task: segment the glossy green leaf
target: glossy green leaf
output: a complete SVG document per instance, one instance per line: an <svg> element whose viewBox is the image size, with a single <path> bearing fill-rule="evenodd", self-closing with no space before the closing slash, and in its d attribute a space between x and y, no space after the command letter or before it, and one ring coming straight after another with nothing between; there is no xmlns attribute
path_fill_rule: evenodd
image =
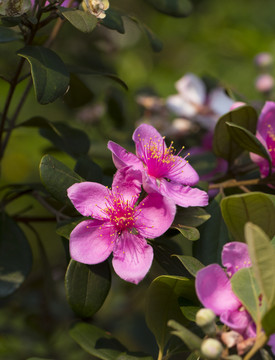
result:
<svg viewBox="0 0 275 360"><path fill-rule="evenodd" d="M234 274L230 280L231 281L232 289L235 294L240 300L244 306L250 314L255 322L256 324L260 317L259 297L260 295L260 290L257 284L253 275L252 268L242 268Z"/></svg>
<svg viewBox="0 0 275 360"><path fill-rule="evenodd" d="M168 325L170 327L173 329L172 334L177 336L188 346L191 351L200 349L202 343L202 339L186 328L176 321L174 320L169 320Z"/></svg>
<svg viewBox="0 0 275 360"><path fill-rule="evenodd" d="M206 265L213 263L221 263L221 252L224 245L230 240L227 228L225 224L221 213L220 204L222 198L221 193L215 197L205 209L207 213L211 215L210 219L199 227L200 235L200 239L193 244L194 256L201 262Z"/></svg>
<svg viewBox="0 0 275 360"><path fill-rule="evenodd" d="M211 215L206 212L206 210L200 207L192 207L186 208L178 207L176 215L173 224L176 226L180 224L189 226L193 227L197 227L201 225L208 220L211 216Z"/></svg>
<svg viewBox="0 0 275 360"><path fill-rule="evenodd" d="M194 257L185 255L173 255L177 257L188 271L191 274L195 277L197 272L205 266L199 261L199 260Z"/></svg>
<svg viewBox="0 0 275 360"><path fill-rule="evenodd" d="M263 193L257 192L243 194L233 195L227 197L222 200L221 205L222 214L225 222L231 234L232 234L236 241L245 241L244 234L244 227L247 222L251 222L261 227L266 232L268 236L272 238L275 233L275 223L274 219L275 215L275 208L268 196Z"/></svg>
<svg viewBox="0 0 275 360"><path fill-rule="evenodd" d="M47 104L53 102L58 98L64 95L68 88L70 79L68 71L62 60L60 58L55 52L47 48L40 46L27 46L17 52L18 55L27 59L30 64L32 77L34 85L34 88L37 100L41 104Z"/></svg>
<svg viewBox="0 0 275 360"><path fill-rule="evenodd" d="M245 237L247 242L255 276L266 302L269 310L273 308L275 305L275 251L271 243L269 238L266 234L261 228L254 224L248 223L245 227Z"/></svg>
<svg viewBox="0 0 275 360"><path fill-rule="evenodd" d="M14 220L3 212L0 215L0 298L5 297L13 293L25 280L32 268L32 252L24 233Z"/></svg>
<svg viewBox="0 0 275 360"><path fill-rule="evenodd" d="M67 205L72 206L71 202L67 196L67 190L72 184L82 182L83 180L80 176L70 169L65 165L53 157L49 155L45 155L42 159L40 163L40 173L41 181L52 196L59 201Z"/></svg>
<svg viewBox="0 0 275 360"><path fill-rule="evenodd" d="M73 128L63 123L55 122L57 123L52 123L52 126L47 128L43 127L39 130L40 135L47 139L57 148L67 153L73 157L77 158L88 153L90 146L90 141L88 135L83 131L79 129Z"/></svg>
<svg viewBox="0 0 275 360"><path fill-rule="evenodd" d="M257 113L253 107L247 106L242 106L231 111L222 116L217 123L215 129L213 141L213 150L216 155L223 158L232 163L235 158L240 155L243 149L235 143L229 131L228 122L241 126L248 130L254 134L256 130L256 128L258 117Z"/></svg>
<svg viewBox="0 0 275 360"><path fill-rule="evenodd" d="M87 181L89 181L101 183L103 182L103 174L102 170L99 165L96 164L96 163L86 156L87 157L83 156L79 158L78 159L75 166L74 171Z"/></svg>
<svg viewBox="0 0 275 360"><path fill-rule="evenodd" d="M69 108L77 108L85 105L92 101L94 99L95 95L81 79L75 75L71 73L70 76L70 86L68 92L64 95L63 99L66 104Z"/></svg>
<svg viewBox="0 0 275 360"><path fill-rule="evenodd" d="M105 18L101 20L101 24L108 28L112 30L115 30L124 35L125 31L123 20L121 15L119 12L112 8L109 8L106 12L106 16Z"/></svg>
<svg viewBox="0 0 275 360"><path fill-rule="evenodd" d="M70 331L71 336L86 352L100 359L105 360L139 360L152 360L152 357L137 353L132 353L127 350L118 340L113 337L107 332L102 329L87 323L81 322L73 325Z"/></svg>
<svg viewBox="0 0 275 360"><path fill-rule="evenodd" d="M158 345L162 352L171 336L169 328L167 326L167 322L171 319L176 319L182 323L185 323L186 321L180 309L179 302L180 297L193 301L196 301L196 297L193 280L181 277L173 276L160 276L151 283L146 295L146 308L145 313L147 325L154 335L158 344Z"/></svg>
<svg viewBox="0 0 275 360"><path fill-rule="evenodd" d="M107 112L112 122L116 128L121 129L125 124L127 120L126 109L124 93L123 93L117 90L119 89L114 88L110 88L107 93L107 95L105 101L107 108Z"/></svg>
<svg viewBox="0 0 275 360"><path fill-rule="evenodd" d="M233 123L228 122L226 123L229 128L229 132L232 137L236 143L244 149L250 152L257 154L266 159L269 162L270 170L272 166L270 155L262 143L257 139L255 135L248 130L240 126Z"/></svg>
<svg viewBox="0 0 275 360"><path fill-rule="evenodd" d="M170 16L177 17L185 17L189 15L191 13L192 9L192 5L190 1L188 0L147 0L145 1L154 7L154 8L160 12Z"/></svg>
<svg viewBox="0 0 275 360"><path fill-rule="evenodd" d="M189 240L194 241L198 240L200 238L200 234L198 230L198 229L184 225L179 225L177 226L173 226L173 228L177 229L183 236Z"/></svg>
<svg viewBox="0 0 275 360"><path fill-rule="evenodd" d="M262 326L265 332L268 336L274 334L275 332L275 306L273 306L264 316L262 319L261 324L262 322Z"/></svg>
<svg viewBox="0 0 275 360"><path fill-rule="evenodd" d="M0 26L0 43L5 43L15 41L22 39L22 38L21 34L11 29L3 27Z"/></svg>
<svg viewBox="0 0 275 360"><path fill-rule="evenodd" d="M92 317L102 306L109 292L111 284L111 274L108 262L106 261L102 263L94 265L87 265L71 260L67 269L65 277L65 284L67 300L73 310L79 317L84 318Z"/></svg>
<svg viewBox="0 0 275 360"><path fill-rule="evenodd" d="M74 9L70 8L58 7L59 10L64 17L76 28L82 32L87 33L89 33L93 31L97 24L97 18L93 15L89 13L82 10Z"/></svg>

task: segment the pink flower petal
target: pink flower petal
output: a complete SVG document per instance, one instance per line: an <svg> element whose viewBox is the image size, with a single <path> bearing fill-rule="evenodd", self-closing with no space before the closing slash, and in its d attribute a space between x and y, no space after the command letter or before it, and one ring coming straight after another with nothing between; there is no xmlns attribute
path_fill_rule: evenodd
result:
<svg viewBox="0 0 275 360"><path fill-rule="evenodd" d="M272 334L269 339L268 344L270 346L273 353L275 356L275 334Z"/></svg>
<svg viewBox="0 0 275 360"><path fill-rule="evenodd" d="M235 309L237 310L231 311L231 310L223 312L220 317L221 322L228 326L229 328L238 332L244 336L245 337L247 330L251 327L251 323L253 324L252 318L249 314L245 309L241 308L241 309L242 310ZM241 303L240 306L241 307Z"/></svg>
<svg viewBox="0 0 275 360"><path fill-rule="evenodd" d="M248 251L248 247L247 244L239 242L231 242L224 245L222 253L222 262L223 266L227 268L227 272L230 277L236 272L242 268L246 267L250 267L252 266L250 258Z"/></svg>
<svg viewBox="0 0 275 360"><path fill-rule="evenodd" d="M150 142L159 142L163 143L164 150L166 147L166 145L161 135L153 126L146 124L141 124L134 132L132 137L134 142L135 142L136 148L136 153L140 160L142 160L143 155L144 151L144 147L145 147L149 146Z"/></svg>
<svg viewBox="0 0 275 360"><path fill-rule="evenodd" d="M115 272L123 279L130 282L137 284L143 279L149 270L151 266L153 259L153 251L152 247L148 245L145 239L137 235L131 234L128 232L123 232L117 241L116 247L114 249L114 256L112 261Z"/></svg>
<svg viewBox="0 0 275 360"><path fill-rule="evenodd" d="M222 268L217 264L212 264L202 269L197 272L196 283L195 281L196 291L199 299L203 305L205 307L213 310L216 315L220 315L225 312L233 311L239 308L241 304L237 297L233 293L229 279Z"/></svg>
<svg viewBox="0 0 275 360"><path fill-rule="evenodd" d="M196 185L199 180L199 176L193 167L185 160L179 156L174 156L174 161L175 159L174 165L171 169L167 174L167 178L176 182L186 185Z"/></svg>
<svg viewBox="0 0 275 360"><path fill-rule="evenodd" d="M113 250L114 244L114 228L107 222L96 220L86 220L77 225L71 233L70 238L70 252L72 259L82 263L89 264L95 264L100 263L107 259Z"/></svg>
<svg viewBox="0 0 275 360"><path fill-rule="evenodd" d="M275 102L269 101L267 101L264 106L259 117L257 128L258 131L264 139L265 139L269 130L269 125L274 128L275 128Z"/></svg>
<svg viewBox="0 0 275 360"><path fill-rule="evenodd" d="M76 183L70 187L67 191L68 196L78 212L84 216L90 216L101 220L104 214L101 209L106 207L105 204L105 197L111 192L106 187L100 184L92 182L83 182L81 183Z"/></svg>
<svg viewBox="0 0 275 360"><path fill-rule="evenodd" d="M176 183L172 182L167 182L169 181L163 179L158 180L159 184L158 189L160 194L161 194L165 197L167 197L172 200L178 205L183 207L196 206L204 206L208 205L208 195L206 192L196 188L193 188Z"/></svg>
<svg viewBox="0 0 275 360"><path fill-rule="evenodd" d="M130 201L134 199L134 203L136 202L137 198L141 191L142 179L142 175L141 171L137 170L134 170L130 167L125 167L123 168L118 170L114 176L112 187L112 189L113 193L117 193L123 195L124 200L128 200Z"/></svg>
<svg viewBox="0 0 275 360"><path fill-rule="evenodd" d="M119 169L126 166L132 166L134 169L141 170L143 169L143 165L141 161L142 160L139 160L137 156L132 153L129 152L119 145L114 142L110 141L109 141L107 146L108 148L112 153L113 161L117 169Z"/></svg>
<svg viewBox="0 0 275 360"><path fill-rule="evenodd" d="M157 237L161 235L168 230L172 223L176 212L176 207L174 202L167 198L163 198L160 194L152 193L147 196L137 207L136 210L140 213L136 221L136 228L140 235L149 238L153 238Z"/></svg>

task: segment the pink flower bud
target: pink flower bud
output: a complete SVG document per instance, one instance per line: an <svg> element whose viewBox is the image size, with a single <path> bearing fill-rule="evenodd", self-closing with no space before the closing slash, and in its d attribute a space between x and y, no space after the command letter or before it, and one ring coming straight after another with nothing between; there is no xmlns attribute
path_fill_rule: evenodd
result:
<svg viewBox="0 0 275 360"><path fill-rule="evenodd" d="M256 78L255 85L256 88L259 92L264 93L268 92L272 90L274 86L274 79L271 75L267 74L261 74Z"/></svg>

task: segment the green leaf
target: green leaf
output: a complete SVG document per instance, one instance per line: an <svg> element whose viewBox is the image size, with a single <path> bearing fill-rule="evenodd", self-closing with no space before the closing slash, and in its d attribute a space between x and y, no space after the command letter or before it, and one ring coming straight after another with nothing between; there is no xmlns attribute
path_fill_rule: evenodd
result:
<svg viewBox="0 0 275 360"><path fill-rule="evenodd" d="M29 119L18 124L16 127L27 127L44 128L50 128L55 125L46 119L40 116L36 116Z"/></svg>
<svg viewBox="0 0 275 360"><path fill-rule="evenodd" d="M196 227L201 225L208 220L211 216L211 215L207 213L205 209L198 207L192 207L186 208L178 207L176 215L173 224L176 226L180 224L182 225L186 225L192 227Z"/></svg>
<svg viewBox="0 0 275 360"><path fill-rule="evenodd" d="M170 320L167 325L173 328L172 334L177 336L188 346L191 351L198 350L200 349L202 343L202 339L180 324L176 321L174 320Z"/></svg>
<svg viewBox="0 0 275 360"><path fill-rule="evenodd" d="M159 347L162 352L171 336L170 332L167 326L168 320L175 319L184 324L186 321L180 309L179 302L180 297L193 301L197 301L193 280L181 277L173 276L160 276L151 283L146 295L146 307L145 311L146 321L149 328L153 333L155 337Z"/></svg>
<svg viewBox="0 0 275 360"><path fill-rule="evenodd" d="M18 55L27 59L30 64L32 77L37 101L41 104L47 104L53 102L58 98L64 95L68 88L70 79L68 71L62 60L60 58L56 53L49 49L41 46L27 46L17 52Z"/></svg>
<svg viewBox="0 0 275 360"><path fill-rule="evenodd" d="M189 240L194 241L198 240L200 238L200 234L198 230L196 228L187 226L185 225L180 225L176 226L171 226L174 228L178 230L183 236Z"/></svg>
<svg viewBox="0 0 275 360"><path fill-rule="evenodd" d="M95 96L95 95L88 87L80 78L73 74L70 74L70 86L68 92L64 95L63 99L67 106L71 108L75 108L83 106L87 104L93 100Z"/></svg>
<svg viewBox="0 0 275 360"><path fill-rule="evenodd" d="M256 130L257 123L258 117L257 113L253 107L247 106L242 106L223 115L216 124L213 141L213 150L216 155L223 158L232 163L235 158L240 155L243 150L240 146L236 145L230 133L229 129L228 122L241 126L248 130L254 134Z"/></svg>
<svg viewBox="0 0 275 360"><path fill-rule="evenodd" d="M152 360L152 357L141 354L137 354L129 352L120 342L105 331L93 325L86 323L80 322L75 324L74 324L70 331L71 336L86 352L100 359L105 360L139 360Z"/></svg>
<svg viewBox="0 0 275 360"><path fill-rule="evenodd" d="M15 221L3 212L0 214L0 298L5 297L13 293L25 280L32 268L32 253L28 242L24 234Z"/></svg>
<svg viewBox="0 0 275 360"><path fill-rule="evenodd" d="M228 123L226 123L229 128L229 132L235 142L245 150L259 155L264 158L269 162L269 166L270 172L271 173L272 164L270 156L268 152L262 143L249 131L241 126L239 126L235 124L227 122Z"/></svg>
<svg viewBox="0 0 275 360"><path fill-rule="evenodd" d="M97 18L93 15L89 13L82 10L61 7L59 6L58 8L62 15L76 28L82 32L87 33L89 33L93 31L97 24Z"/></svg>
<svg viewBox="0 0 275 360"><path fill-rule="evenodd" d="M108 28L112 30L116 30L120 33L124 35L125 31L123 20L121 15L119 12L112 8L109 8L106 12L106 16L105 18L101 20L101 24Z"/></svg>
<svg viewBox="0 0 275 360"><path fill-rule="evenodd" d="M183 255L173 255L175 256L179 259L184 266L189 272L191 274L195 277L197 272L205 266L197 259L195 257Z"/></svg>
<svg viewBox="0 0 275 360"><path fill-rule="evenodd" d="M20 24L22 17L20 16L2 16L0 19L0 25L6 27L14 27Z"/></svg>
<svg viewBox="0 0 275 360"><path fill-rule="evenodd" d="M79 158L78 159L76 163L74 171L87 181L89 181L101 183L103 182L103 175L102 170L99 165L98 165L93 161L89 158L84 156Z"/></svg>
<svg viewBox="0 0 275 360"><path fill-rule="evenodd" d="M221 194L217 195L205 209L212 217L206 222L199 227L200 235L200 239L193 244L194 256L204 264L207 265L213 263L221 263L221 252L224 245L229 242L229 238L228 231L221 214L220 203L222 198Z"/></svg>
<svg viewBox="0 0 275 360"><path fill-rule="evenodd" d="M70 235L72 231L76 226L77 225L84 220L88 218L82 216L82 217L75 218L72 220L67 220L60 222L57 223L56 233L60 236L69 240L70 239Z"/></svg>
<svg viewBox="0 0 275 360"><path fill-rule="evenodd" d="M265 332L268 336L269 336L275 333L275 306L273 306L264 316L262 319L262 325Z"/></svg>
<svg viewBox="0 0 275 360"><path fill-rule="evenodd" d="M140 24L150 43L151 47L152 48L154 52L159 52L162 50L163 46L163 45L160 39L155 35L151 29L144 24Z"/></svg>
<svg viewBox="0 0 275 360"><path fill-rule="evenodd" d="M170 16L177 17L186 17L191 13L192 9L192 5L190 1L186 0L146 0L147 3L151 5L157 10L160 12Z"/></svg>
<svg viewBox="0 0 275 360"><path fill-rule="evenodd" d="M242 268L234 274L230 280L232 287L232 289L235 294L240 300L252 317L255 323L259 322L260 315L259 298L260 294L260 290L256 282L251 268Z"/></svg>
<svg viewBox="0 0 275 360"><path fill-rule="evenodd" d="M11 29L3 27L0 27L0 43L5 43L20 40L22 40L22 38L21 34Z"/></svg>
<svg viewBox="0 0 275 360"><path fill-rule="evenodd" d="M125 124L127 120L125 105L125 100L122 92L120 92L115 88L110 88L107 93L107 94L105 102L107 106L107 112L113 123L116 128L121 129Z"/></svg>
<svg viewBox="0 0 275 360"><path fill-rule="evenodd" d="M67 153L73 157L77 158L88 153L90 146L90 141L88 135L83 131L69 126L66 124L57 122L55 123L51 123L51 127L42 127L39 131L40 135L52 142L55 147Z"/></svg>
<svg viewBox="0 0 275 360"><path fill-rule="evenodd" d="M65 284L67 300L74 312L81 318L90 318L101 308L109 292L111 284L111 274L108 262L107 261L94 265L87 265L71 260L67 269L65 277Z"/></svg>
<svg viewBox="0 0 275 360"><path fill-rule="evenodd" d="M246 241L248 245L249 252L255 276L266 302L269 310L273 308L275 305L275 251L271 243L269 238L263 230L256 225L251 223L247 223L245 227L245 235ZM274 223L274 217L273 220Z"/></svg>
<svg viewBox="0 0 275 360"><path fill-rule="evenodd" d="M245 241L244 232L244 227L247 222L251 222L259 226L266 232L268 236L272 238L275 233L275 223L274 219L275 215L275 208L268 196L263 193L257 192L243 194L233 195L227 197L222 200L221 205L222 214L225 222L231 234L232 234L236 241Z"/></svg>
<svg viewBox="0 0 275 360"><path fill-rule="evenodd" d="M82 182L83 180L80 176L70 169L65 165L53 157L49 155L45 155L42 159L40 163L40 173L41 181L52 196L59 201L67 205L72 206L71 202L67 196L67 190L72 184Z"/></svg>

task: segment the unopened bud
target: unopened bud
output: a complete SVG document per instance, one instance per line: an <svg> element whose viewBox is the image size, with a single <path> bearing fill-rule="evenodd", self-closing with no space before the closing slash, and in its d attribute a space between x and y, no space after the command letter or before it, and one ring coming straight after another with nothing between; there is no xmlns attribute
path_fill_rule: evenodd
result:
<svg viewBox="0 0 275 360"><path fill-rule="evenodd" d="M222 344L217 340L216 339L208 338L202 342L201 349L200 348L203 357L210 360L216 360L220 359L221 356L224 349L223 348Z"/></svg>
<svg viewBox="0 0 275 360"><path fill-rule="evenodd" d="M274 79L271 75L267 74L262 74L257 77L255 82L255 86L258 91L262 93L267 93L271 91L273 89L274 85Z"/></svg>
<svg viewBox="0 0 275 360"><path fill-rule="evenodd" d="M273 63L273 58L271 54L267 52L261 52L255 56L254 61L255 65L259 67L260 68L265 68L269 66Z"/></svg>
<svg viewBox="0 0 275 360"><path fill-rule="evenodd" d="M214 312L210 309L204 308L198 311L196 315L196 324L200 327L201 327L204 332L208 335L212 335L216 333L216 323L215 325L216 316Z"/></svg>

